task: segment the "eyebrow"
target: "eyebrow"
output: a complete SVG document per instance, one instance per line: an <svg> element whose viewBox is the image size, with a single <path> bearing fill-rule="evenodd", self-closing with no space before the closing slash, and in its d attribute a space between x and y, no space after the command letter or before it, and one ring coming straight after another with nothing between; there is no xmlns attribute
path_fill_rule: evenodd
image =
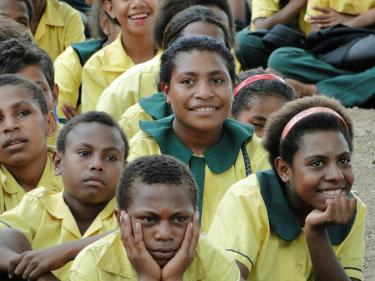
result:
<svg viewBox="0 0 375 281"><path fill-rule="evenodd" d="M82 143L79 143L73 146L76 147L83 146L89 148L94 148L95 146L90 144L81 142ZM122 151L118 148L114 146L113 147L109 147L102 149L105 151L110 151L114 150L120 152Z"/></svg>
<svg viewBox="0 0 375 281"><path fill-rule="evenodd" d="M314 155L310 155L306 156L306 159L317 158L328 158L327 155L316 154ZM348 151L344 151L344 152L339 154L337 157L338 158L345 156L349 156L352 154Z"/></svg>
<svg viewBox="0 0 375 281"><path fill-rule="evenodd" d="M187 75L192 76L198 76L198 73L193 71L185 71L187 72L183 72L181 73ZM220 74L220 75L224 74L224 72L219 70L214 70L216 71L212 71L207 74L210 75L216 75Z"/></svg>

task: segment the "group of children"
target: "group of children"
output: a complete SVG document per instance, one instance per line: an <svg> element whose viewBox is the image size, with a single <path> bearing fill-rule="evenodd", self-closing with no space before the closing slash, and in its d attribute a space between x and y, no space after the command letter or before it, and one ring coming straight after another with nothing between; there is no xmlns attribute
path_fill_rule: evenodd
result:
<svg viewBox="0 0 375 281"><path fill-rule="evenodd" d="M78 100L57 112L58 90L55 84L52 60L16 25L13 32L0 32L4 39L0 44L0 226L0 280L197 280L363 280L365 206L359 198L350 192L354 178L350 160L353 147L353 125L343 106L336 100L320 96L297 99L295 92L285 79L273 70L255 69L236 74L236 62L231 52L234 43L233 18L228 1L191 0L187 1L109 0L97 6L98 13L122 27L118 37L105 48L102 42L96 46L98 52L81 53L75 44L66 50L80 66L80 73L86 73L81 58L101 64L92 80L96 82L119 76L101 96L97 108L105 104L110 114L99 111L90 111L79 114ZM127 54L132 64L144 62L117 73L109 64L125 63L121 55L113 59L113 50ZM86 87L83 74L78 80L75 92ZM156 44L149 44L153 16L155 20L153 27ZM58 115L69 112L64 125L58 123Z"/></svg>

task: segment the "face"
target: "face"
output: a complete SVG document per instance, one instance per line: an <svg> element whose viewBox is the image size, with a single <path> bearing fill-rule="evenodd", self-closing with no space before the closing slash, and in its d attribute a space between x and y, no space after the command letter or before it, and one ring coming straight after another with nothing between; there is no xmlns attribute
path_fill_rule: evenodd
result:
<svg viewBox="0 0 375 281"><path fill-rule="evenodd" d="M170 259L172 259L180 247L183 240L186 228L189 222L193 221L194 208L189 190L185 187L171 184L154 184L150 185L140 182L135 182L136 186L131 193L131 201L127 210L132 221L133 230L137 222L141 224L144 242L147 249L155 260L160 266L164 266Z"/></svg>
<svg viewBox="0 0 375 281"><path fill-rule="evenodd" d="M352 170L349 146L341 132L331 131L322 131L318 132L305 133L300 140L300 147L294 157L292 167L287 166L284 176L279 174L283 181L287 183L288 188L291 195L292 203L300 201L301 206L294 206L312 210L316 209L324 211L326 207L326 202L327 198L333 198L342 196L346 196L351 189L353 183L354 177Z"/></svg>
<svg viewBox="0 0 375 281"><path fill-rule="evenodd" d="M154 11L157 4L157 0L106 0L104 3L104 8L111 17L115 19L116 18L120 24L121 28L124 33L141 34L151 31L152 24Z"/></svg>
<svg viewBox="0 0 375 281"><path fill-rule="evenodd" d="M162 84L161 86L167 100L170 104L175 115L174 128L185 128L189 130L209 132L217 130L222 128L222 124L229 115L231 110L232 96L233 89L231 79L224 60L222 57L215 53L207 51L195 51L181 53L176 56L174 60L175 67L172 71L170 85Z"/></svg>
<svg viewBox="0 0 375 281"><path fill-rule="evenodd" d="M46 136L51 136L54 130L53 119L53 114L51 113L47 116L43 115L37 102L28 96L24 89L18 86L12 85L0 86L0 97L1 101L0 106L0 162L6 166L21 166L35 161L41 157L45 157L44 151L47 151Z"/></svg>
<svg viewBox="0 0 375 281"><path fill-rule="evenodd" d="M0 3L0 15L6 16L23 25L27 27L29 27L30 19L29 20L28 10L26 5L24 2L16 0L1 0Z"/></svg>
<svg viewBox="0 0 375 281"><path fill-rule="evenodd" d="M222 29L219 27L211 23L200 21L196 22L191 23L184 28L181 33L181 37L184 36L205 35L211 37L224 44L225 44L225 35Z"/></svg>
<svg viewBox="0 0 375 281"><path fill-rule="evenodd" d="M80 123L67 134L65 142L65 153L54 154L54 162L56 173L62 175L65 191L64 198L74 198L89 204L93 204L106 203L115 196L115 192L120 175L124 166L124 143L118 130L110 126L95 122L91 123Z"/></svg>
<svg viewBox="0 0 375 281"><path fill-rule="evenodd" d="M256 135L260 138L262 138L264 134L264 129L267 120L270 114L276 111L282 107L286 101L284 98L277 96L270 96L259 97L255 97L251 99L247 105L238 115L236 119L241 122L246 124L250 124L254 129Z"/></svg>

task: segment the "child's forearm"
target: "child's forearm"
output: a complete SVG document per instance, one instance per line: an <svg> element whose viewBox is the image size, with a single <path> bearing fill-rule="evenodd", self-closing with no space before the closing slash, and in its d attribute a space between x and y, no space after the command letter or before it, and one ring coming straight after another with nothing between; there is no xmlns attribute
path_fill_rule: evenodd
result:
<svg viewBox="0 0 375 281"><path fill-rule="evenodd" d="M375 25L375 8L374 8L372 9L371 9L347 22L345 24L350 27L370 27L373 25Z"/></svg>
<svg viewBox="0 0 375 281"><path fill-rule="evenodd" d="M327 233L325 229L323 230L317 230L305 225L305 235L311 259L314 276L316 281L323 281L327 280L334 281L349 281L352 279L348 278L341 265L338 261L334 252Z"/></svg>

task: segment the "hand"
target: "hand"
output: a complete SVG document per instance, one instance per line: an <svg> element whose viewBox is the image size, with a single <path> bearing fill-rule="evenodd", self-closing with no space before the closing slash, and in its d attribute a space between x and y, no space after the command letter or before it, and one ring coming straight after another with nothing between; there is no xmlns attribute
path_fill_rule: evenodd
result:
<svg viewBox="0 0 375 281"><path fill-rule="evenodd" d="M354 18L355 16L347 14L340 13L330 8L320 7L313 7L312 9L321 13L320 15L313 16L309 16L309 22L314 25L316 25L321 29L337 24L344 24Z"/></svg>
<svg viewBox="0 0 375 281"><path fill-rule="evenodd" d="M48 274L44 274L37 279L37 281L59 281L59 279L51 273L46 273Z"/></svg>
<svg viewBox="0 0 375 281"><path fill-rule="evenodd" d="M305 230L310 231L310 230L321 231L325 231L326 227L331 225L340 224L344 224L348 223L353 216L355 211L356 205L356 198L350 198L346 196L342 196L337 198L328 198L326 202L327 206L324 212L316 209L311 212L305 219Z"/></svg>
<svg viewBox="0 0 375 281"><path fill-rule="evenodd" d="M62 109L62 111L65 116L67 120L69 120L78 115L78 113L75 108L66 104L63 104Z"/></svg>
<svg viewBox="0 0 375 281"><path fill-rule="evenodd" d="M198 211L196 211L193 218L193 222L189 222L186 228L185 234L180 248L177 252L175 256L163 267L162 272L162 281L173 280L175 281L183 279L183 275L193 260L195 256L195 251L198 243L199 235L199 225L198 221L199 219L199 215Z"/></svg>
<svg viewBox="0 0 375 281"><path fill-rule="evenodd" d="M23 253L18 255L13 259L9 262L8 273L10 277L19 276L26 280L29 279L35 280L45 273L48 273L52 271L60 268L68 262L65 258L64 252L62 252L58 247L54 247L43 250L38 250L34 251L32 250L23 252Z"/></svg>
<svg viewBox="0 0 375 281"><path fill-rule="evenodd" d="M139 280L161 280L161 268L152 257L150 253L146 249L143 239L142 231L140 223L137 222L135 228L133 235L133 232L130 215L125 212L121 211L120 219L120 223L121 239L126 250L127 256L129 260L133 266L138 275Z"/></svg>

